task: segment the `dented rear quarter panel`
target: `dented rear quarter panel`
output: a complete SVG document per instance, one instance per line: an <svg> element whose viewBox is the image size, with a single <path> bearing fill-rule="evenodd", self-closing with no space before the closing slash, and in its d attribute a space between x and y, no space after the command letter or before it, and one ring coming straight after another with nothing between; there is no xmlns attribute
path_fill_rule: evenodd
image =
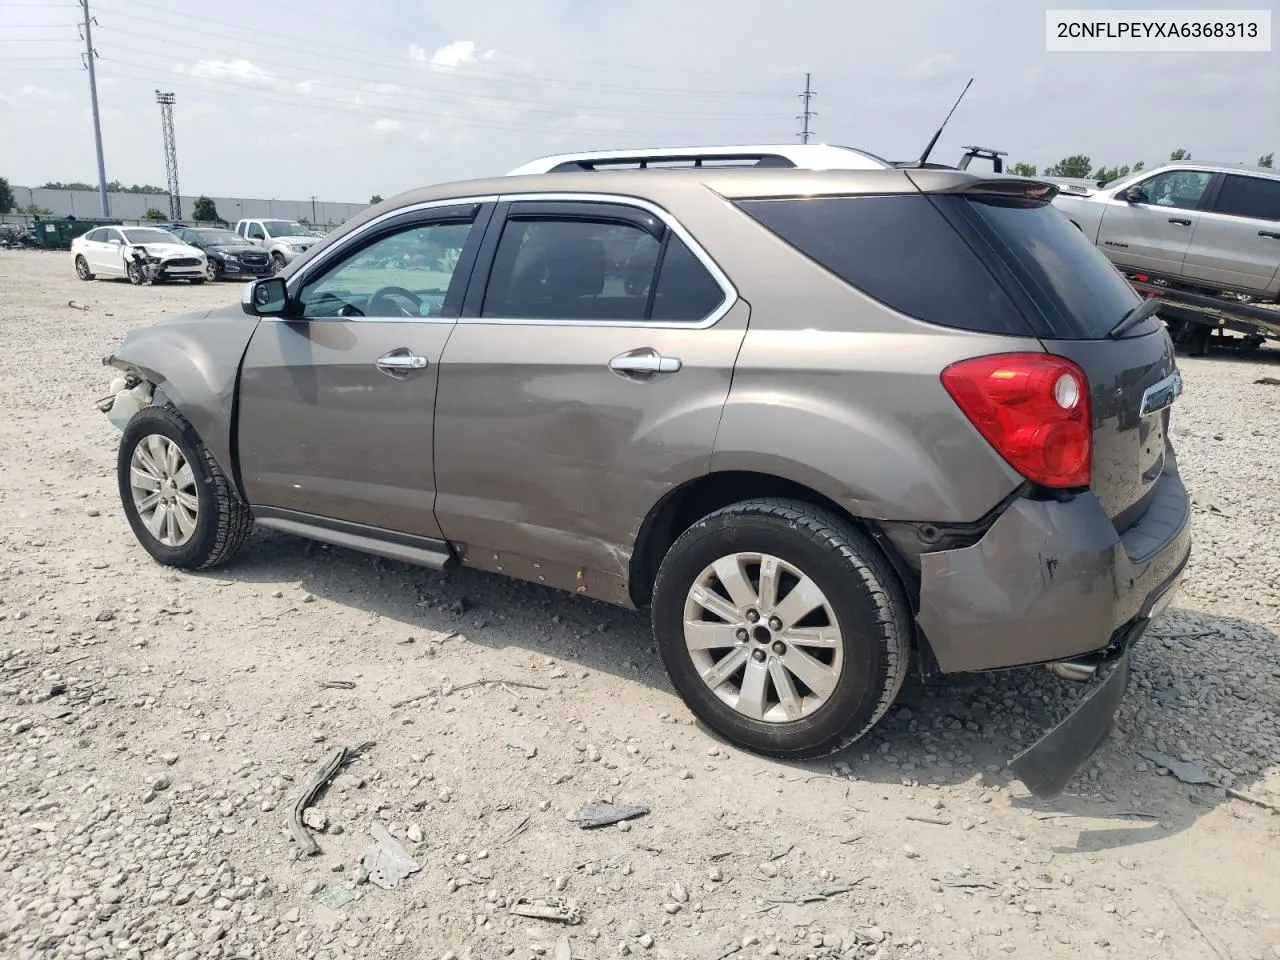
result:
<svg viewBox="0 0 1280 960"><path fill-rule="evenodd" d="M259 320L244 313L239 303L225 307L183 314L129 333L112 354L112 366L128 368L154 384L191 424L227 477L239 477L233 455L232 428L240 363Z"/></svg>

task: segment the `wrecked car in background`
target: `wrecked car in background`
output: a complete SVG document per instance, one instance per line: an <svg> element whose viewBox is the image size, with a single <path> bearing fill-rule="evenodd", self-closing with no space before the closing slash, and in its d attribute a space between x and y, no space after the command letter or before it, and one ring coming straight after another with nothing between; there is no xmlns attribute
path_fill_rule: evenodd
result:
<svg viewBox="0 0 1280 960"><path fill-rule="evenodd" d="M685 157L687 170L649 171L644 163L675 160L659 151L571 163L567 169L417 190L380 203L343 225L278 276L246 284L241 304L172 319L131 333L103 362L119 372L104 410L121 431L117 479L123 512L141 544L158 562L193 570L231 561L255 524L438 569L456 563L651 612L655 638L676 690L704 723L743 748L786 759L828 754L861 738L897 697L913 652L925 672L952 673L1038 665L1092 688L1074 713L1011 763L1034 793L1057 793L1106 735L1126 682L1130 648L1173 597L1190 551L1189 502L1169 439L1170 410L1182 390L1172 345L1154 311L1050 202L1057 188L1039 181L942 169L901 168L856 150L839 159L845 169L805 170L806 146L754 149Z"/></svg>
<svg viewBox="0 0 1280 960"><path fill-rule="evenodd" d="M71 241L70 251L77 274L81 280L89 281L97 277L126 277L135 285L146 282L148 267L156 280L186 280L194 284L204 283L206 276L206 256L200 249L184 242L168 231L152 227L134 227L121 225L98 227Z"/></svg>

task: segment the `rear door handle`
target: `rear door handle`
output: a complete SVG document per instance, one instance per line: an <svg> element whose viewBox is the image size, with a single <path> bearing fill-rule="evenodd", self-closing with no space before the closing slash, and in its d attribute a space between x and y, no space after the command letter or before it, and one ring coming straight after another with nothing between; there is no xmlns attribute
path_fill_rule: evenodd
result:
<svg viewBox="0 0 1280 960"><path fill-rule="evenodd" d="M402 376L411 371L423 369L429 365L426 357L410 354L407 348L398 348L378 358L375 365L379 370L391 376Z"/></svg>
<svg viewBox="0 0 1280 960"><path fill-rule="evenodd" d="M1168 222L1172 224L1176 224L1190 226L1191 224L1191 220L1182 218L1169 218Z"/></svg>
<svg viewBox="0 0 1280 960"><path fill-rule="evenodd" d="M1280 232L1264 230L1258 231L1258 236L1267 238L1280 240Z"/></svg>
<svg viewBox="0 0 1280 960"><path fill-rule="evenodd" d="M622 354L611 359L609 366L612 371L623 373L673 373L681 370L682 364L681 359L662 356L650 349Z"/></svg>

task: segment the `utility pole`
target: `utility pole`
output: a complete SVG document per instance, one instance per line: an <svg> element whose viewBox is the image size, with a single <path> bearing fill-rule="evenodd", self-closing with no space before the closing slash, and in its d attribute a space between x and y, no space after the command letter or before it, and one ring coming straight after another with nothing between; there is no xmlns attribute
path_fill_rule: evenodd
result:
<svg viewBox="0 0 1280 960"><path fill-rule="evenodd" d="M310 199L311 203L311 210L312 214L311 221L311 225L314 225L316 221L316 199L315 195L311 195Z"/></svg>
<svg viewBox="0 0 1280 960"><path fill-rule="evenodd" d="M801 142L807 144L811 137L810 122L811 118L817 116L816 112L812 111L810 107L812 98L818 94L811 89L811 74L805 73L805 91L799 95L802 99L804 107L803 112L797 119L801 119L803 124L800 136Z"/></svg>
<svg viewBox="0 0 1280 960"><path fill-rule="evenodd" d="M181 199L179 189L175 134L174 130L173 107L176 97L173 92L163 92L156 89L156 102L161 106L163 146L164 144L167 184L169 195L170 218L174 222L181 221Z"/></svg>
<svg viewBox="0 0 1280 960"><path fill-rule="evenodd" d="M94 63L96 55L92 42L91 27L94 21L90 14L89 0L78 0L83 9L84 19L81 25L86 48L85 63L88 72L91 97L91 108L95 139L102 215L104 219L110 218L109 204L97 93L95 67Z"/></svg>

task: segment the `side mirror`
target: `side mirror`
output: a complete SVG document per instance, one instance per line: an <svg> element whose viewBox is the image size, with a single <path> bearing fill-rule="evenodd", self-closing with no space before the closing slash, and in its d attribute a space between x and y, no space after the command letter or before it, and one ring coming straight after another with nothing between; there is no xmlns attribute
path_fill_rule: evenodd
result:
<svg viewBox="0 0 1280 960"><path fill-rule="evenodd" d="M112 237L114 238L110 238L108 242L113 245L117 246L121 245L122 241L118 238Z"/></svg>
<svg viewBox="0 0 1280 960"><path fill-rule="evenodd" d="M1121 198L1130 203L1148 203L1148 197L1146 191L1140 186L1132 186L1124 191Z"/></svg>
<svg viewBox="0 0 1280 960"><path fill-rule="evenodd" d="M249 282L244 288L242 294L242 308L245 313L255 316L274 316L284 314L287 304L287 291L284 279L277 277L271 277Z"/></svg>

